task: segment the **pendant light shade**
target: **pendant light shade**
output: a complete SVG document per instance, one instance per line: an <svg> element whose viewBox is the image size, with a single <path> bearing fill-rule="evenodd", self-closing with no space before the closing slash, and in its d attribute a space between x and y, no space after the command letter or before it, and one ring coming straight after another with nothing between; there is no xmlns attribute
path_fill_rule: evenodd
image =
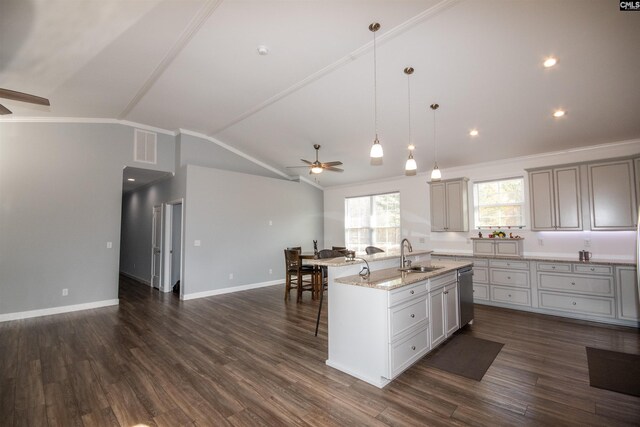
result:
<svg viewBox="0 0 640 427"><path fill-rule="evenodd" d="M436 102L429 107L433 110L433 123L434 145L434 167L431 174L431 181L439 181L442 177L441 171L438 167L437 162L437 152L436 129L436 120L435 116L436 110L440 107Z"/></svg>
<svg viewBox="0 0 640 427"><path fill-rule="evenodd" d="M417 171L417 165L415 160L413 157L412 151L409 152L409 157L406 162L405 169L405 175L409 176L413 176L416 175Z"/></svg>
<svg viewBox="0 0 640 427"><path fill-rule="evenodd" d="M372 23L369 27L369 31L373 32L374 40L373 48L374 64L374 122L375 138L372 146L370 152L370 159L381 159L383 156L383 150L382 146L379 141L378 137L377 126L377 68L376 45L376 33L380 28L380 23ZM378 162L373 164L379 164Z"/></svg>

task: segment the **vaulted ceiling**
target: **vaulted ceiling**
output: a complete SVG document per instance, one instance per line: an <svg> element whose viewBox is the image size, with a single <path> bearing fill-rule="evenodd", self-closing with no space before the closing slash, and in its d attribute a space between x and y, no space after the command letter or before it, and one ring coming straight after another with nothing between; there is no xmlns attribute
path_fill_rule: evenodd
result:
<svg viewBox="0 0 640 427"><path fill-rule="evenodd" d="M406 65L416 69L411 78L411 124L419 173L430 170L434 161L434 117L428 106L436 101L441 106L436 115L437 160L441 168L639 138L640 13L619 11L618 2L601 0L466 0L345 0L253 1L231 0L0 0L0 86L49 98L51 108L3 100L15 119L27 117L117 118L175 131L181 128L205 134L291 175L306 171L285 168L301 164L300 158L314 160L313 143L321 144L320 161L342 160L345 172L314 175L322 187L402 175L408 152L409 134ZM371 166L368 153L374 137L373 35L367 28L372 21L382 24L377 34L378 116L379 137L385 152L383 165ZM557 57L559 64L546 70L541 63L549 56ZM551 115L556 108L566 109L566 116L557 120ZM270 49L268 55L257 54L260 44ZM469 135L471 128L480 131L476 138Z"/></svg>

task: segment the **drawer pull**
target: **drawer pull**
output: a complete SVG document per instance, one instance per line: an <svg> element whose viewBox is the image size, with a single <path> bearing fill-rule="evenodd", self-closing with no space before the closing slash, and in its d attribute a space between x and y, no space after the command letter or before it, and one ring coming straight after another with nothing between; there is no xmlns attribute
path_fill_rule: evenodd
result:
<svg viewBox="0 0 640 427"><path fill-rule="evenodd" d="M571 305L574 305L575 307L576 303L575 301L571 303L573 304Z"/></svg>
<svg viewBox="0 0 640 427"><path fill-rule="evenodd" d="M576 283L574 282L570 282L572 283L570 284L575 286Z"/></svg>
<svg viewBox="0 0 640 427"><path fill-rule="evenodd" d="M506 278L510 280L511 278L511 276L509 276Z"/></svg>
<svg viewBox="0 0 640 427"><path fill-rule="evenodd" d="M552 266L552 269L556 269L556 266Z"/></svg>
<svg viewBox="0 0 640 427"><path fill-rule="evenodd" d="M595 269L596 268L592 267L591 266L590 271L594 271Z"/></svg>
<svg viewBox="0 0 640 427"><path fill-rule="evenodd" d="M508 263L507 262L507 266L510 266L512 264Z"/></svg>
<svg viewBox="0 0 640 427"><path fill-rule="evenodd" d="M414 294L414 290L411 290L410 293L412 296Z"/></svg>
<svg viewBox="0 0 640 427"><path fill-rule="evenodd" d="M510 294L508 294L508 297L510 298L513 296Z"/></svg>
<svg viewBox="0 0 640 427"><path fill-rule="evenodd" d="M410 348L414 351L417 349L415 348L417 347L413 346Z"/></svg>
<svg viewBox="0 0 640 427"><path fill-rule="evenodd" d="M411 318L415 318L415 314L411 314L410 316Z"/></svg>

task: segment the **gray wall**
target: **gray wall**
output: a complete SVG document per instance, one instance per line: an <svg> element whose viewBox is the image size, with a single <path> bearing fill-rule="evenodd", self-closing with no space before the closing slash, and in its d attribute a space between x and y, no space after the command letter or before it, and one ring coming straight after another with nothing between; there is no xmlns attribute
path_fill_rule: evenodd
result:
<svg viewBox="0 0 640 427"><path fill-rule="evenodd" d="M185 238L184 293L189 294L250 284L262 283L284 278L284 247L301 245L305 251L312 251L314 238L319 240L319 247L323 247L323 194L321 190L307 184L189 165L187 169L187 182L185 220ZM194 246L194 240L200 240L201 246ZM228 278L233 273L233 279Z"/></svg>
<svg viewBox="0 0 640 427"><path fill-rule="evenodd" d="M158 165L149 165L133 162L133 128L115 124L5 123L0 123L0 314L117 299L123 166L132 166L173 172L175 161L175 137L158 134ZM69 288L69 296L62 297L62 288ZM105 247L108 241L113 242L112 250Z"/></svg>

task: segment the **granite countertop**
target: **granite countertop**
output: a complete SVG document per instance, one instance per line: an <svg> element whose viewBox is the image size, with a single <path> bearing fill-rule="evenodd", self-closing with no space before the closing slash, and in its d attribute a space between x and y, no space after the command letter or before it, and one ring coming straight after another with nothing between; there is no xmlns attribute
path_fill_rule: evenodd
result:
<svg viewBox="0 0 640 427"><path fill-rule="evenodd" d="M415 266L433 266L442 268L431 272L419 273L413 273L402 272L397 268L390 268L374 271L372 271L369 278L365 279L357 275L348 276L334 279L336 282L344 284L386 290L390 290L395 289L422 281L449 273L463 267L472 265L472 261L442 261L432 262L428 261L415 264Z"/></svg>
<svg viewBox="0 0 640 427"><path fill-rule="evenodd" d="M622 266L630 266L635 267L636 263L632 261L597 259L592 259L589 261L580 261L576 258L564 257L542 256L527 256L519 257L480 255L464 254L440 252L433 252L431 256L446 256L466 258L496 259L507 260L520 260L527 261L550 262L572 263L588 265L599 265Z"/></svg>
<svg viewBox="0 0 640 427"><path fill-rule="evenodd" d="M338 267L364 263L363 259L370 263L372 262L400 258L400 251L389 251L391 252L386 252L369 255L357 255L355 260L348 260L344 257L321 259L313 259L305 260L305 264L310 264L319 266ZM409 258L413 256L424 255L430 254L434 251L426 250L413 250L415 251L405 253L405 256Z"/></svg>

